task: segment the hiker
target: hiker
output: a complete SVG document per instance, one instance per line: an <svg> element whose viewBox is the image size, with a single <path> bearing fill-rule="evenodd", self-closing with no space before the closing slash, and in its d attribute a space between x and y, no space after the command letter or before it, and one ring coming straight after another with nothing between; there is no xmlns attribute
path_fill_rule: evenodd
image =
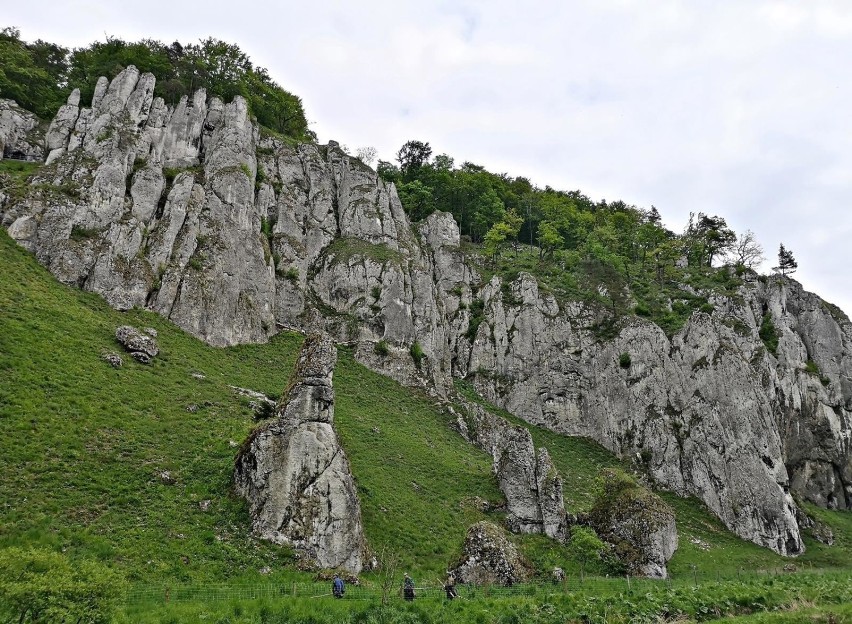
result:
<svg viewBox="0 0 852 624"><path fill-rule="evenodd" d="M343 581L338 574L335 574L333 581L332 593L335 598L342 598L345 591L345 586Z"/></svg>
<svg viewBox="0 0 852 624"><path fill-rule="evenodd" d="M415 597L415 591L414 582L408 574L409 573L404 574L403 594L405 601L413 601Z"/></svg>
<svg viewBox="0 0 852 624"><path fill-rule="evenodd" d="M447 600L452 600L458 597L456 592L455 587L456 582L453 574L448 572L447 580L444 587L446 594Z"/></svg>

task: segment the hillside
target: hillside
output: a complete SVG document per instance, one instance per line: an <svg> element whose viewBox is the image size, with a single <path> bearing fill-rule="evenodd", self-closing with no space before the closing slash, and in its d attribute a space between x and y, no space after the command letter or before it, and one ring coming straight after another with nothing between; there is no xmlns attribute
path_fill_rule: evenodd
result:
<svg viewBox="0 0 852 624"><path fill-rule="evenodd" d="M30 255L0 233L0 364L5 382L0 389L0 446L7 465L0 482L0 504L4 509L0 546L38 546L62 552L73 560L96 559L119 571L135 586L306 581L314 576L298 571L288 551L250 538L246 506L230 494L234 448L253 427L252 410L229 386L247 387L275 396L284 388L301 337L284 332L267 344L220 348L209 347L156 315L142 310L115 312L97 296L59 285ZM435 580L458 551L466 527L484 516L469 499L477 495L497 504L501 497L491 474L490 461L450 428L451 418L430 400L362 367L344 348L336 371L337 425L358 483L368 540L377 552L385 548L401 554L402 564L420 578ZM694 574L728 576L784 566L784 559L730 535L697 501L668 498L677 510L682 546L670 564L675 577ZM569 511L587 510L599 469L619 462L595 443L531 428L537 444L547 444L565 481ZM100 358L103 353L115 350L114 328L125 323L156 328L162 353L147 367L127 358L123 367L115 370ZM831 549L809 540L808 551L796 566L838 566L852 559L852 526L842 512L820 512L836 533L837 545ZM555 564L576 575L579 567L568 550L536 535L516 539L544 573ZM176 483L164 484L158 474L169 470ZM197 505L205 499L213 502L205 513ZM264 566L273 568L269 577L259 573Z"/></svg>
<svg viewBox="0 0 852 624"><path fill-rule="evenodd" d="M297 97L283 91L235 47L211 39L191 47L115 41L76 51L55 75L34 73L51 84L50 111L68 96L50 121L0 98L0 142L6 159L0 160L0 446L8 467L0 479L0 551L10 586L20 566L69 575L107 569L127 579L133 601L173 591L201 608L201 594L218 582L250 589L290 587L294 608L307 615L317 560L362 575L361 599L386 598L397 570L411 570L429 589L460 559L465 531L484 519L513 531L501 553L519 547L523 575L484 582L508 586L605 618L613 608L624 618L751 612L756 607L793 608L792 599L842 601L852 553L852 324L846 315L790 278L792 254L771 277L751 270L760 246L730 230L722 217L697 214L681 236L666 230L657 211L546 189L432 152L427 142L410 141L398 153L399 168L381 161L375 171L337 144L312 141ZM309 533L340 509L353 510L358 555L345 564L312 553ZM109 366L117 326L129 323L155 332L162 351L148 367L126 356L120 369ZM251 537L260 516L237 496L248 482L279 504L265 535L294 545L294 551ZM250 87L257 81L299 114L292 132L271 127ZM588 587L568 597L570 582L542 587L556 566L582 582L586 574L618 577L594 582L612 602L596 602ZM28 45L8 28L0 34L0 53L42 64L44 42ZM255 412L244 388L273 398L299 385L308 399ZM323 366L304 364L303 335L322 332ZM760 575L813 568L829 572L826 590L812 574L773 584ZM503 587L501 613L518 620L525 609L511 588ZM240 70L224 82L206 65L226 57ZM371 621L368 614L337 607L325 617ZM631 586L633 574L666 578L667 563L674 580ZM686 585L722 584L707 596L689 596ZM292 454L268 463L258 449L275 447ZM617 597L626 594L648 591L638 607ZM288 446L302 423L307 445ZM486 622L481 602L465 617ZM636 544L648 540L654 555L637 555ZM8 71L0 93L18 84ZM206 87L192 91L203 69ZM83 593L89 584L65 579Z"/></svg>

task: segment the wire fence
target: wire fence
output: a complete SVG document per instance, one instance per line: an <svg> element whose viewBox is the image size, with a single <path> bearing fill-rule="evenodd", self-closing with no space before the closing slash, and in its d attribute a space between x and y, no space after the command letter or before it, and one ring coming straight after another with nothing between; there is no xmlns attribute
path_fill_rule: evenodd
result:
<svg viewBox="0 0 852 624"><path fill-rule="evenodd" d="M745 583L765 579L769 576L804 576L834 574L845 574L852 583L852 570L822 569L794 571L777 568L766 570L740 570L734 573L702 572L697 569L663 579L629 576L615 577L570 576L558 581L539 581L508 586L459 584L454 587L460 599L474 599L482 597L541 596L574 593L590 593L606 595L628 592L645 592L681 587L697 587L714 583L735 582ZM214 602L292 599L332 599L331 581L301 582L246 584L137 586L130 589L127 595L127 603ZM386 591L376 583L347 584L343 600L380 601L384 597L391 601L404 601L401 583ZM446 592L441 584L420 584L415 587L416 599L445 598Z"/></svg>

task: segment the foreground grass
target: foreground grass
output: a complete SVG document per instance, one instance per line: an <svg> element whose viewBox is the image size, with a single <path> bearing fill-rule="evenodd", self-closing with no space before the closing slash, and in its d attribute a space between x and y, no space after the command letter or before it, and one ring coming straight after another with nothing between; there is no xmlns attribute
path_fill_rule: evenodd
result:
<svg viewBox="0 0 852 624"><path fill-rule="evenodd" d="M453 602L447 602L436 592L407 604L396 597L383 607L377 599L367 600L346 598L340 601L324 596L302 598L282 597L251 600L229 600L170 604L149 602L128 607L123 614L128 621L159 622L209 621L223 623L384 623L388 624L421 622L433 624L468 623L515 623L552 624L570 622L604 624L708 621L723 618L735 622L840 622L849 613L852 600L852 577L848 573L829 575L793 575L692 585L688 583L640 582L628 589L621 583L603 580L580 587L543 586L518 588L514 591L481 590L475 595L468 594Z"/></svg>

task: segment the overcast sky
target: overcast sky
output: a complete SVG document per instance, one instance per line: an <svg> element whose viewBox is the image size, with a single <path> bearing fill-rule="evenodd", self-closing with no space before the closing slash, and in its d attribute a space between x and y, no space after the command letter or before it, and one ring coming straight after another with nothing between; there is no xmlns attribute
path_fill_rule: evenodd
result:
<svg viewBox="0 0 852 624"><path fill-rule="evenodd" d="M110 35L132 40L143 38L188 42L211 36L236 43L284 87L300 96L321 143L333 138L351 149L372 145L388 161L407 139L429 141L434 151L499 172L529 177L535 184L565 190L580 189L594 199L623 200L641 207L657 206L667 227L681 232L690 211L720 215L738 232L753 229L773 266L780 242L793 251L800 267L795 278L852 315L852 215L852 81L852 1L581 0L509 2L348 1L192 2L148 0L133 7L109 0L46 0L3 4L3 24L20 27L24 40L40 38L78 47Z"/></svg>

